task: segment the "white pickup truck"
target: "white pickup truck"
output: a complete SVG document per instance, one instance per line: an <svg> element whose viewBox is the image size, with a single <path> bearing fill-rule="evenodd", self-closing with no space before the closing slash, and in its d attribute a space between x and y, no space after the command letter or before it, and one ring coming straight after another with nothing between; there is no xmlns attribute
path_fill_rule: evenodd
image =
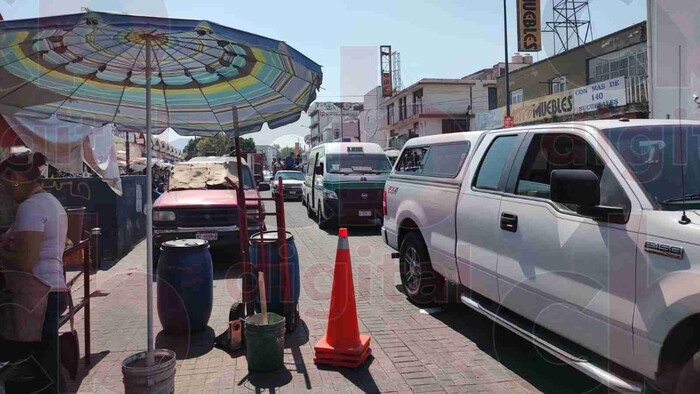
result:
<svg viewBox="0 0 700 394"><path fill-rule="evenodd" d="M623 392L641 391L648 385L665 392L700 393L700 122L688 122L621 119L580 123L551 124L482 132L470 132L415 138L407 142L385 186L383 240L398 253L401 278L407 296L416 303L443 302L447 282L457 285L459 299L466 305L611 388Z"/></svg>

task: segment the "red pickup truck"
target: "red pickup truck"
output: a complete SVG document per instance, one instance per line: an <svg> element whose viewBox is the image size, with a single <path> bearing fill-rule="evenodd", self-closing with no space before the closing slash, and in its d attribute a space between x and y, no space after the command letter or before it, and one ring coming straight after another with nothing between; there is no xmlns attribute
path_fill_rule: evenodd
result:
<svg viewBox="0 0 700 394"><path fill-rule="evenodd" d="M153 213L154 255L154 263L157 263L162 243L174 239L203 239L208 241L212 249L234 250L236 254L240 253L237 192L228 180L236 179L236 157L199 157L176 165L173 169L167 191L154 202ZM244 159L243 164L243 182L246 198L259 198L258 190L250 169ZM256 217L248 217L248 230L250 234L260 231L260 224ZM247 201L247 209L249 213L258 213L257 201Z"/></svg>

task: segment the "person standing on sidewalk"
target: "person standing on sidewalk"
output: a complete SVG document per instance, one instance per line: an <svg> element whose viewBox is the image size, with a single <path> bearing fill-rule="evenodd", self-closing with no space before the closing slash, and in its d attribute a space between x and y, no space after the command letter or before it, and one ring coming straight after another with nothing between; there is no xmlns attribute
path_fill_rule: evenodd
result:
<svg viewBox="0 0 700 394"><path fill-rule="evenodd" d="M41 169L46 163L46 158L40 153L11 156L0 164L0 180L10 196L18 206L13 225L4 237L0 251L0 266L4 266L4 274L12 307L4 310L9 318L2 321L2 339L13 346L0 346L0 356L12 358L12 354L6 354L9 347L20 358L31 355L39 365L34 365L36 392L58 393L60 374L59 339L59 320L69 303L69 295L63 268L63 261L67 232L67 214L60 202L52 195L44 191L41 181ZM22 309L27 306L32 306L28 311Z"/></svg>

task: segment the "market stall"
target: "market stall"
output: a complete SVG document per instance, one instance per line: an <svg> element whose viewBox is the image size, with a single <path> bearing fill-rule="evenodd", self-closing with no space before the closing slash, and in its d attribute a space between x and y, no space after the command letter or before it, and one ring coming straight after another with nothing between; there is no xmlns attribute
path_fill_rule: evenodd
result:
<svg viewBox="0 0 700 394"><path fill-rule="evenodd" d="M205 21L159 18L87 11L79 14L0 22L0 113L22 118L43 119L51 118L98 127L113 123L122 131L146 131L146 168L151 168L152 134L170 128L182 135L213 136L222 133L235 137L236 151L240 153L240 135L261 131L264 124L273 129L296 121L314 100L322 80L321 67L285 43ZM154 343L153 329L152 248L152 196L147 192L146 212L147 246L148 357L153 357ZM242 245L248 244L244 209L239 209ZM241 251L245 263L248 254L245 246ZM243 190L239 188L239 201L245 201ZM147 170L147 184L152 184L151 173ZM237 175L240 180L242 173L239 159Z"/></svg>

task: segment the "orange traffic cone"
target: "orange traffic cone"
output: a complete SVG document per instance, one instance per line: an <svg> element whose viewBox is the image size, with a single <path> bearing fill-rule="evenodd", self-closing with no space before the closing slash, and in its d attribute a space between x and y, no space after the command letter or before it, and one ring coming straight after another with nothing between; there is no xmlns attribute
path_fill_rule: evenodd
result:
<svg viewBox="0 0 700 394"><path fill-rule="evenodd" d="M371 337L367 335L360 335L356 307L347 229L341 228L339 232L339 237L334 272L330 309L326 334L314 347L315 352L314 363L354 368L360 366L368 357L371 353L370 343Z"/></svg>

